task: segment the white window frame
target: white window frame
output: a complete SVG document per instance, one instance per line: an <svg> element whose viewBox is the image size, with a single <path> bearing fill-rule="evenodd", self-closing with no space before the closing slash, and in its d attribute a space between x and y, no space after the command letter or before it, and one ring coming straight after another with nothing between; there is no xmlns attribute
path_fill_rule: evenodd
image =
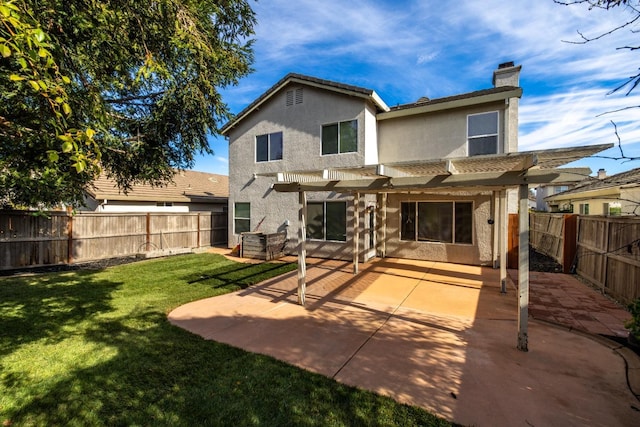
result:
<svg viewBox="0 0 640 427"><path fill-rule="evenodd" d="M233 230L234 234L239 234L245 231L238 232L237 229L236 221L239 220L246 220L249 222L249 226L247 232L250 231L251 227L251 203L249 202L234 202L233 223ZM239 204L244 204L248 205L249 209L249 217L241 217L237 216L237 205Z"/></svg>
<svg viewBox="0 0 640 427"><path fill-rule="evenodd" d="M467 154L470 158L471 156L484 155L497 154L501 152L500 147L500 115L498 110L493 111L488 111L479 113L469 114L467 116L467 122L466 120L467 128L466 134L467 138ZM469 136L469 123L470 117L482 115L488 115L491 114L496 114L496 133L481 134L477 135ZM471 152L470 147L473 141L482 138L493 137L491 136L495 136L496 140L496 149L495 153L477 154L470 154Z"/></svg>
<svg viewBox="0 0 640 427"><path fill-rule="evenodd" d="M311 241L320 241L333 242L344 243L347 241L348 223L348 207L346 201L336 200L330 200L326 201L309 201L307 205L322 205L323 222L322 227L322 231L323 235L322 239L310 237L307 233L307 239ZM331 204L333 203L339 203L344 205L345 221L344 240L327 240L327 204ZM307 229L311 219L307 219Z"/></svg>
<svg viewBox="0 0 640 427"><path fill-rule="evenodd" d="M421 244L439 244L456 245L473 246L475 243L475 237L474 233L475 227L474 215L475 209L475 202L472 200L405 200L400 202L398 212L400 224L398 228L398 239L402 242L415 242ZM419 226L420 219L418 214L419 210L418 205L420 203L450 203L452 210L452 231L451 236L452 240L450 242L440 241L418 240ZM463 203L471 205L471 225L471 243L461 242L456 242L456 224L455 207L456 203ZM402 203L407 203L413 205L414 211L414 217L416 221L413 239L402 239Z"/></svg>
<svg viewBox="0 0 640 427"><path fill-rule="evenodd" d="M279 161L283 160L284 156L284 136L282 130L277 132L273 132L264 134L256 135L254 145L254 159L255 163L266 163ZM282 154L281 158L277 159L271 159L271 143L272 135L277 135L275 134L280 134L281 138L281 143L282 147L281 148ZM262 137L267 136L267 160L258 160L258 138Z"/></svg>
<svg viewBox="0 0 640 427"><path fill-rule="evenodd" d="M353 153L357 153L359 148L360 142L358 137L360 124L357 118L345 120L334 122L326 123L321 125L320 136L320 156L326 156L337 155ZM340 126L344 123L351 123L356 122L356 146L354 151L340 151ZM337 153L323 153L323 138L322 136L324 128L333 125L337 125L338 129L337 134L338 139L337 142Z"/></svg>

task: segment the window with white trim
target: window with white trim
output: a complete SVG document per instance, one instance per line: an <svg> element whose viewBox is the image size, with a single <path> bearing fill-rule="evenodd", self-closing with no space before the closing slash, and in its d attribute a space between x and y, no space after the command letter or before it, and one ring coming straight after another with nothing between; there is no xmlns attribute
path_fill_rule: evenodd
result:
<svg viewBox="0 0 640 427"><path fill-rule="evenodd" d="M322 151L321 149L322 155L337 154L357 151L358 125L356 120L350 120L336 123L328 124L322 126Z"/></svg>
<svg viewBox="0 0 640 427"><path fill-rule="evenodd" d="M283 154L283 133L281 132L269 133L271 134L258 135L256 138L256 162L265 162L269 161L282 160Z"/></svg>
<svg viewBox="0 0 640 427"><path fill-rule="evenodd" d="M400 231L402 240L464 244L473 244L473 202L451 202L402 202L400 215L401 224Z"/></svg>
<svg viewBox="0 0 640 427"><path fill-rule="evenodd" d="M498 154L498 111L468 115L467 118L467 130L468 156L491 154Z"/></svg>
<svg viewBox="0 0 640 427"><path fill-rule="evenodd" d="M338 241L346 242L346 233L347 213L346 202L309 202L307 206L307 214L308 218L307 225L307 238L315 240Z"/></svg>
<svg viewBox="0 0 640 427"><path fill-rule="evenodd" d="M250 203L242 202L236 202L234 205L234 233L237 234L250 231Z"/></svg>

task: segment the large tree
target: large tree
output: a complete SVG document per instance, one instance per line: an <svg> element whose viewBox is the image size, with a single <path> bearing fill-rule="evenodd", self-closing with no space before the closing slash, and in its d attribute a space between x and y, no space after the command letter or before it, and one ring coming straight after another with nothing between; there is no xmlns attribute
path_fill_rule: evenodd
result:
<svg viewBox="0 0 640 427"><path fill-rule="evenodd" d="M159 185L171 179L175 168L188 168L198 152L211 152L207 139L231 116L219 90L235 83L248 73L253 59L251 38L256 18L247 0L0 0L0 165L0 200L16 205L47 207L62 202L73 205L81 203L84 191L102 169L125 190L137 181Z"/></svg>

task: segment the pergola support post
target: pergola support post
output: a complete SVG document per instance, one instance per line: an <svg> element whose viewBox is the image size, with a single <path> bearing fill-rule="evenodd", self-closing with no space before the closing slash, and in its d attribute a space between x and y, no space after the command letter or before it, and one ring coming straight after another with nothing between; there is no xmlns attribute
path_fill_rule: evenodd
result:
<svg viewBox="0 0 640 427"><path fill-rule="evenodd" d="M518 303L519 307L518 314L518 340L517 349L523 351L528 351L528 316L529 294L529 226L528 203L528 185L524 184L519 186L519 229L518 286Z"/></svg>
<svg viewBox="0 0 640 427"><path fill-rule="evenodd" d="M499 220L499 191L497 190L492 191L491 204L491 218L493 222L493 226L492 228L493 232L492 237L492 264L494 269L498 268L499 264L499 241L502 234L502 224Z"/></svg>
<svg viewBox="0 0 640 427"><path fill-rule="evenodd" d="M379 255L382 259L386 257L386 242L387 238L386 234L387 226L387 201L388 193L382 193L381 198L381 202L379 207L380 217L380 222L379 226L381 230L379 237L378 245L380 249L379 251Z"/></svg>
<svg viewBox="0 0 640 427"><path fill-rule="evenodd" d="M360 194L355 192L353 202L354 206L353 217L353 271L354 275L358 274L359 268L359 239L360 235L359 230L359 210Z"/></svg>
<svg viewBox="0 0 640 427"><path fill-rule="evenodd" d="M501 190L499 193L499 216L498 220L500 225L499 232L499 263L500 269L501 293L506 294L507 265L508 261L506 251L508 234L509 230L506 199L506 190Z"/></svg>
<svg viewBox="0 0 640 427"><path fill-rule="evenodd" d="M299 208L298 217L299 221L298 240L298 287L297 291L298 297L298 304L305 305L306 289L306 230L307 208L307 201L306 192L302 191L299 194Z"/></svg>

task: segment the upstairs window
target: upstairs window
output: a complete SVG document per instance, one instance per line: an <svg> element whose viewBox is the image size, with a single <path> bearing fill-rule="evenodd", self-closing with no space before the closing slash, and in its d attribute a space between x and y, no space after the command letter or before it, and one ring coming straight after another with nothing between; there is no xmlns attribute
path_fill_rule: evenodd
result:
<svg viewBox="0 0 640 427"><path fill-rule="evenodd" d="M469 115L467 117L468 154L470 156L490 154L498 154L498 111L493 112Z"/></svg>
<svg viewBox="0 0 640 427"><path fill-rule="evenodd" d="M282 160L283 152L283 136L282 132L278 132L269 134L259 135L256 138L256 162L265 162L269 161Z"/></svg>
<svg viewBox="0 0 640 427"><path fill-rule="evenodd" d="M358 133L357 124L357 120L350 120L352 121L347 121L324 125L322 127L322 155L337 154L357 151L357 139Z"/></svg>

